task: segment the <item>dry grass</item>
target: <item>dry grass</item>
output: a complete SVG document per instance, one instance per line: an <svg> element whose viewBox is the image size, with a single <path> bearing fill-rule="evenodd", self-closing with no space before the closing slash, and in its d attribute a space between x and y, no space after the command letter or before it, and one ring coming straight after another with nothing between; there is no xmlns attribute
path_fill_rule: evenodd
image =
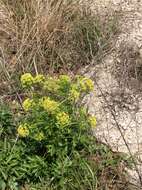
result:
<svg viewBox="0 0 142 190"><path fill-rule="evenodd" d="M38 0L0 0L0 68L1 86L5 87L7 83L6 81L15 78L24 72L45 73L50 72L50 73L67 71L76 71L85 65L89 64L92 58L97 55L101 56L103 51L106 51L108 47L108 42L110 38L116 31L115 25L112 18L107 20L100 20L99 16L94 15L86 4L84 7L80 0L72 1L74 0L44 0L46 1Z"/></svg>
<svg viewBox="0 0 142 190"><path fill-rule="evenodd" d="M142 79L142 59L139 48L138 48L136 44L131 44L123 42L120 47L120 52L119 50L118 58L116 61L114 72L116 78L119 83L121 88L123 89L128 88L132 90L134 92L141 92L142 88L142 83L141 85Z"/></svg>

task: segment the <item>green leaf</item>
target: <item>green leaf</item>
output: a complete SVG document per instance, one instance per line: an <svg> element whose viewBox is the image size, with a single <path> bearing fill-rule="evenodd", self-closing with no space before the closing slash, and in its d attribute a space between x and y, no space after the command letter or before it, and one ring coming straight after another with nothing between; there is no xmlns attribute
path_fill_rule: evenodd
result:
<svg viewBox="0 0 142 190"><path fill-rule="evenodd" d="M1 190L5 190L6 188L6 183L2 180L0 180L0 188Z"/></svg>

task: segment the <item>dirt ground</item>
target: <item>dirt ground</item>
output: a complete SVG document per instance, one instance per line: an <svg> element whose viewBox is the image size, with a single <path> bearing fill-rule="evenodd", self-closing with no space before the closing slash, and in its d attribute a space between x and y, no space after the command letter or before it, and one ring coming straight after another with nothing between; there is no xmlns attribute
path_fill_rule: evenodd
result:
<svg viewBox="0 0 142 190"><path fill-rule="evenodd" d="M134 167L134 170L129 170L131 181L139 185L139 181L138 172L142 177L142 92L142 24L142 0L93 0L92 3L92 8L97 9L103 17L107 12L114 11L122 13L119 17L119 27L120 31L115 41L113 50L109 54L105 56L100 64L95 64L94 60L94 66L87 68L86 74L94 79L95 83L95 94L91 94L88 100L88 104L89 110L91 114L96 115L98 123L96 128L94 131L95 136L112 147L113 150L116 151L127 153L131 155L138 160L137 163L138 173Z"/></svg>

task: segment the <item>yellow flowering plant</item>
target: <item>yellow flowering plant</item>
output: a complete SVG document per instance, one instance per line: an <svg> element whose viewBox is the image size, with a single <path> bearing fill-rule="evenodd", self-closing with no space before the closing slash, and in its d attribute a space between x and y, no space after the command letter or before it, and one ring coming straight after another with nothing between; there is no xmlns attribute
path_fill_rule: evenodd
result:
<svg viewBox="0 0 142 190"><path fill-rule="evenodd" d="M96 117L95 116L90 116L88 119L89 123L93 129L94 127L95 129L97 122Z"/></svg>
<svg viewBox="0 0 142 190"><path fill-rule="evenodd" d="M0 157L0 176L2 176L3 184L6 183L9 185L9 179L15 180L16 188L22 183L22 187L30 182L35 184L44 179L50 182L52 187L58 187L54 189L68 189L68 184L69 180L74 186L70 188L80 189L81 188L74 183L74 171L79 171L83 179L89 179L89 186L90 182L94 185L94 178L92 178L92 174L95 176L100 176L101 169L104 174L104 169L106 169L106 163L112 163L112 155L107 147L97 142L95 138L91 135L91 131L95 128L97 124L96 117L89 115L87 109L81 103L84 96L92 91L94 87L93 81L82 76L78 76L73 79L67 75L63 75L55 78L47 76L39 75L33 76L28 73L21 76L21 82L25 97L23 98L22 109L18 107L18 108L14 110L14 114L9 114L5 109L0 111L0 117L1 139L0 148L1 152ZM92 158L98 158L98 154L100 160L99 165L93 162L93 168L92 165ZM90 189L86 184L85 182L85 188ZM10 189L8 185L6 189ZM90 175L87 178L86 175ZM116 159L115 162L117 164Z"/></svg>
<svg viewBox="0 0 142 190"><path fill-rule="evenodd" d="M67 75L61 75L58 77L52 78L54 77L48 76L48 77L40 74L33 77L29 72L21 76L21 84L25 90L28 86L28 92L29 96L23 100L24 117L24 121L21 121L17 130L19 137L29 138L35 141L43 142L47 148L47 150L49 145L51 150L51 143L53 150L59 135L62 139L66 139L67 132L72 137L81 130L85 132L90 128L96 126L96 122L95 117L88 117L87 112L81 112L82 108L79 103L84 96L94 90L94 85L92 80L86 77L78 76L73 79ZM55 142L52 144L53 139L51 139L52 134L55 134L58 133L58 135L54 137ZM83 121L86 125L80 125ZM79 127L84 126L86 127Z"/></svg>
<svg viewBox="0 0 142 190"><path fill-rule="evenodd" d="M29 134L29 130L27 124L26 126L26 122L25 124L19 126L17 130L19 136L22 137L27 137Z"/></svg>
<svg viewBox="0 0 142 190"><path fill-rule="evenodd" d="M54 173L56 168L56 164L59 162L61 157L70 157L70 159L75 159L75 154L86 150L90 151L90 138L88 134L92 127L96 126L96 121L94 117L90 117L85 109L81 106L81 102L84 96L93 91L94 86L92 80L85 77L80 76L72 78L67 75L60 75L59 77L55 77L39 75L33 76L29 73L27 73L21 76L21 84L27 95L23 100L22 106L23 110L19 119L19 123L17 125L17 134L20 141L25 142L25 146L27 147L29 153L33 155L37 155L42 154L47 161L50 167L49 171L50 175Z"/></svg>
<svg viewBox="0 0 142 190"><path fill-rule="evenodd" d="M44 82L45 81L45 77L43 75L39 74L40 75L36 75L33 81L35 84L40 84Z"/></svg>
<svg viewBox="0 0 142 190"><path fill-rule="evenodd" d="M62 127L66 126L70 124L70 118L68 114L64 112L61 112L56 115L57 123L59 125Z"/></svg>
<svg viewBox="0 0 142 190"><path fill-rule="evenodd" d="M28 98L24 100L22 105L24 110L27 111L28 111L33 108L34 104L34 101L32 99Z"/></svg>
<svg viewBox="0 0 142 190"><path fill-rule="evenodd" d="M26 73L22 75L21 78L21 83L23 87L27 87L32 85L33 83L33 78L31 74L30 73Z"/></svg>

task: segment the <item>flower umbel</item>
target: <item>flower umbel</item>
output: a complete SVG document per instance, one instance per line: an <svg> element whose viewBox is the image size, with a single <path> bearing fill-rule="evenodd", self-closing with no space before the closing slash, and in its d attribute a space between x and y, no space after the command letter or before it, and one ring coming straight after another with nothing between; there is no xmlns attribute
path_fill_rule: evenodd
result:
<svg viewBox="0 0 142 190"><path fill-rule="evenodd" d="M97 123L96 118L95 116L90 116L89 118L89 122L91 126L91 127L95 128Z"/></svg>
<svg viewBox="0 0 142 190"><path fill-rule="evenodd" d="M45 137L43 132L41 132L37 133L34 137L34 139L38 141L42 141Z"/></svg>
<svg viewBox="0 0 142 190"><path fill-rule="evenodd" d="M36 75L34 78L34 82L35 84L39 84L44 82L45 78L43 75L39 74L40 75Z"/></svg>
<svg viewBox="0 0 142 190"><path fill-rule="evenodd" d="M58 80L54 78L50 77L44 82L44 87L43 85L44 90L46 90L53 93L53 92L56 93L59 89L60 86L58 84Z"/></svg>
<svg viewBox="0 0 142 190"><path fill-rule="evenodd" d="M21 78L21 83L23 87L28 87L32 85L33 84L33 80L34 80L32 75L30 73L26 73L22 75Z"/></svg>
<svg viewBox="0 0 142 190"><path fill-rule="evenodd" d="M24 137L28 136L29 134L29 130L27 126L27 124L23 124L22 126L22 124L18 127L17 131L19 136Z"/></svg>
<svg viewBox="0 0 142 190"><path fill-rule="evenodd" d="M64 112L61 112L56 115L57 123L58 125L62 126L69 125L70 121L70 118L68 114Z"/></svg>
<svg viewBox="0 0 142 190"><path fill-rule="evenodd" d="M94 84L92 80L85 77L86 78L82 78L80 81L80 86L82 91L92 91L94 88Z"/></svg>
<svg viewBox="0 0 142 190"><path fill-rule="evenodd" d="M43 108L48 112L53 114L54 113L58 110L59 104L59 103L53 100L52 100L48 97L45 98L41 101L42 103Z"/></svg>
<svg viewBox="0 0 142 190"><path fill-rule="evenodd" d="M78 101L79 97L80 97L80 93L75 89L71 89L69 95L69 99L72 101L76 101L74 102Z"/></svg>
<svg viewBox="0 0 142 190"><path fill-rule="evenodd" d="M32 99L27 98L23 103L22 105L24 110L27 111L29 111L32 107L34 103Z"/></svg>
<svg viewBox="0 0 142 190"><path fill-rule="evenodd" d="M85 79L85 83L87 90L92 91L94 88L94 84L92 80L90 79Z"/></svg>

